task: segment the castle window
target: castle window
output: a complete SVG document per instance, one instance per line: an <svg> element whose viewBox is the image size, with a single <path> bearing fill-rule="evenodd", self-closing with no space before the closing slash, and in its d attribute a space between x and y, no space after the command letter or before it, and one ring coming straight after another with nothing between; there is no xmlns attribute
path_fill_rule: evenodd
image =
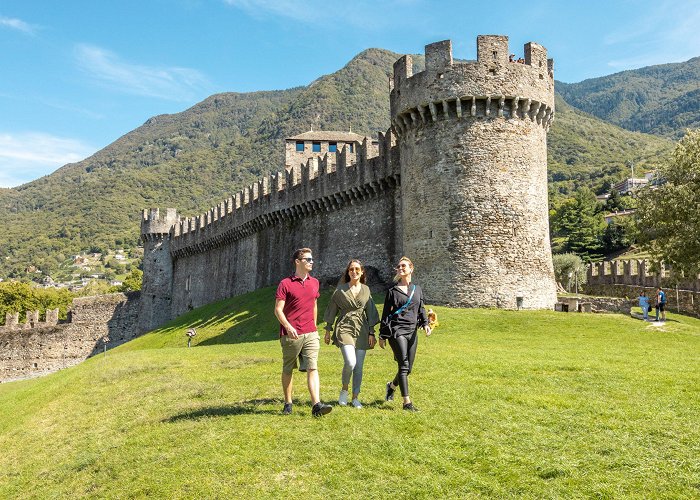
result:
<svg viewBox="0 0 700 500"><path fill-rule="evenodd" d="M191 275L188 275L188 276L185 282L185 290L189 292L191 288Z"/></svg>
<svg viewBox="0 0 700 500"><path fill-rule="evenodd" d="M296 141L296 151L299 152L303 152L305 144L304 141Z"/></svg>
<svg viewBox="0 0 700 500"><path fill-rule="evenodd" d="M319 142L313 142L312 145L312 152L321 152L321 143Z"/></svg>
<svg viewBox="0 0 700 500"><path fill-rule="evenodd" d="M349 146L349 151L350 153L354 153L354 143L350 143Z"/></svg>
<svg viewBox="0 0 700 500"><path fill-rule="evenodd" d="M331 152L337 152L337 143L335 142L330 142L329 144L328 151Z"/></svg>
<svg viewBox="0 0 700 500"><path fill-rule="evenodd" d="M493 59L496 60L497 60L498 53L497 51L493 51Z"/></svg>

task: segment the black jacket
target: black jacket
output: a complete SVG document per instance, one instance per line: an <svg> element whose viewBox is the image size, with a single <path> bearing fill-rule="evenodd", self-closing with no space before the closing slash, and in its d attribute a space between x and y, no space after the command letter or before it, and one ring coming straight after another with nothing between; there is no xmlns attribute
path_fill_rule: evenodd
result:
<svg viewBox="0 0 700 500"><path fill-rule="evenodd" d="M423 327L428 324L428 320L424 305L424 296L420 286L411 283L408 288L408 294L404 294L396 285L392 286L387 292L384 304L382 318L380 324L380 337L385 339L405 335L409 335L415 333L418 327ZM397 315L393 313L399 309L407 302L412 289L415 285L415 290L412 298L410 304Z"/></svg>

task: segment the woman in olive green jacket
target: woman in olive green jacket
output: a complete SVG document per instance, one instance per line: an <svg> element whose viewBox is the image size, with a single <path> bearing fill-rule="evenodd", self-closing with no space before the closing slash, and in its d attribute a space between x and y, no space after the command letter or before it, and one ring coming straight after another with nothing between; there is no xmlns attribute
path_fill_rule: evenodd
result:
<svg viewBox="0 0 700 500"><path fill-rule="evenodd" d="M359 395L362 378L362 373L366 350L374 348L376 341L374 331L375 325L379 323L379 316L369 288L365 283L365 274L364 267L359 260L354 259L349 262L338 286L334 292L324 315L326 326L325 343L329 345L331 341L340 348L344 359L344 365L342 373L342 387L338 401L341 406L347 405L349 384L351 375L353 380L352 405L357 408L363 407L359 400Z"/></svg>

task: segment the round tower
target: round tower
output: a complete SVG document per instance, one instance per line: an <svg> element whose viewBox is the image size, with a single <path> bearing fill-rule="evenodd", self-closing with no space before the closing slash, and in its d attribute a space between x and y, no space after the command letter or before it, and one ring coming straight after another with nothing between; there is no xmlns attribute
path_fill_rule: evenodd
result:
<svg viewBox="0 0 700 500"><path fill-rule="evenodd" d="M170 252L170 243L174 225L179 221L176 209L168 208L164 215L157 209L143 210L141 224L141 236L144 246L143 269L143 280L140 299L139 322L139 331L143 332L151 330L163 324L171 319L172 282L173 278L173 264Z"/></svg>
<svg viewBox="0 0 700 500"><path fill-rule="evenodd" d="M477 36L477 61L453 62L450 40L427 45L425 49L425 71L412 75L412 56L404 56L394 64L394 81L391 97L392 126L398 137L401 172L403 251L415 264L417 277L431 302L471 307L552 308L556 300L556 286L553 272L548 225L546 134L554 114L553 60L548 60L545 48L532 42L524 45L524 63L510 62L507 36Z"/></svg>

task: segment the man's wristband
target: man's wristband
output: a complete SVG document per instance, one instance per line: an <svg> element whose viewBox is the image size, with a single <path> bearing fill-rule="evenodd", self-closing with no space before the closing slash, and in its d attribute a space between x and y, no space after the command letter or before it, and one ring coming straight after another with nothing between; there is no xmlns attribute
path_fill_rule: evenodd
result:
<svg viewBox="0 0 700 500"><path fill-rule="evenodd" d="M371 332L367 335L375 336L375 333Z"/></svg>

